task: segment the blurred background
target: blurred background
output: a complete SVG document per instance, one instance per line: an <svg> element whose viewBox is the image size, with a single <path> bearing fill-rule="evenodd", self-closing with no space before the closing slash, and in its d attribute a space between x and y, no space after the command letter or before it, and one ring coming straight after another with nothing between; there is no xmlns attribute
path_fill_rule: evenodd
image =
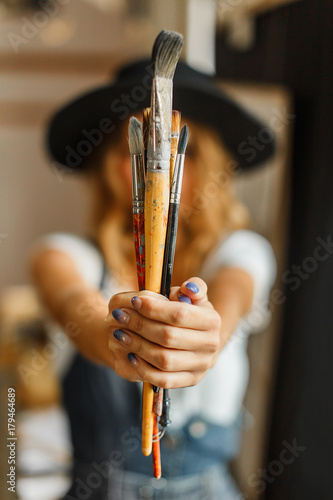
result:
<svg viewBox="0 0 333 500"><path fill-rule="evenodd" d="M62 412L57 369L63 346L45 330L42 309L31 285L27 269L28 250L39 235L56 231L84 233L87 226L88 199L83 182L56 168L47 157L44 147L45 126L50 115L62 104L79 93L109 81L119 66L140 56L149 56L154 39L162 28L181 32L185 37L184 60L202 71L216 73L223 88L246 107L272 127L277 137L277 154L267 167L237 178L237 194L249 209L255 229L271 241L277 256L279 271L270 304L272 319L265 332L250 337L251 379L244 406L246 416L241 452L233 467L244 498L331 500L330 473L333 469L333 378L331 372L333 325L332 315L333 249L331 237L333 228L333 136L333 4L328 0L140 0L0 0L0 215L0 499L15 498L15 493L8 492L7 413L8 386L16 389L17 497L23 500L57 500L68 486L71 451L66 418ZM285 449L294 460L284 461Z"/></svg>

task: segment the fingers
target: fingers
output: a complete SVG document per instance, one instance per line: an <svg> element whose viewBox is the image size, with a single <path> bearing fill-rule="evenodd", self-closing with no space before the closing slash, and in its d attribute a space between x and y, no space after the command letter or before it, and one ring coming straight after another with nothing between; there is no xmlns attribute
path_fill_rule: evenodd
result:
<svg viewBox="0 0 333 500"><path fill-rule="evenodd" d="M110 313L105 322L106 329L112 332L117 329L124 329L137 334L142 338L163 347L177 349L206 351L216 347L212 345L210 336L205 335L205 332L216 330L220 328L220 318L207 299L207 286L200 278L195 278L183 283L179 290L183 290L191 297L196 296L195 302L199 303L200 307L176 301L177 290L173 289L174 300L170 301L161 295L146 291L140 292L136 295L132 292L118 294L112 298L109 305Z"/></svg>
<svg viewBox="0 0 333 500"><path fill-rule="evenodd" d="M118 342L118 346L115 339L111 340L109 337L109 352L113 352L112 353L114 359L113 366L114 371L120 376L130 381L135 382L142 381L134 366L130 363L127 357L127 354Z"/></svg>
<svg viewBox="0 0 333 500"><path fill-rule="evenodd" d="M147 291L121 293L112 297L109 304L110 313L105 321L105 327L109 334L109 347L115 354L117 371L118 375L126 374L125 378L133 380L139 379L149 382L159 387L168 388L182 387L195 385L214 364L219 346L220 317L208 300L206 284L199 278L191 278L183 283L180 287L173 287L170 296L170 300L158 294Z"/></svg>
<svg viewBox="0 0 333 500"><path fill-rule="evenodd" d="M154 297L141 295L132 297L131 308L126 307L127 301L120 304L121 308L115 307L105 321L106 325L114 325L113 318L131 330L136 332L145 337L149 334L150 328L157 331L161 324L186 329L204 331L211 328L212 314L207 314L208 311L190 304L182 303L178 301L164 301ZM211 307L207 303L207 309ZM149 322L154 322L154 326ZM113 306L117 305L114 301Z"/></svg>
<svg viewBox="0 0 333 500"><path fill-rule="evenodd" d="M147 341L138 335L130 331L117 329L112 334L110 331L110 345L114 336L115 341L122 345L124 351L133 353L151 365L161 370L168 372L174 371L195 370L203 370L207 368L207 359L208 350L204 353L198 351L194 351L175 349L162 348L157 344Z"/></svg>
<svg viewBox="0 0 333 500"><path fill-rule="evenodd" d="M186 281L179 287L172 287L170 294L169 299L173 301L179 301L188 303L192 303L194 305L200 305L208 303L207 290L207 285L202 279L197 277L193 277Z"/></svg>
<svg viewBox="0 0 333 500"><path fill-rule="evenodd" d="M118 308L133 308L131 301L134 296L140 297L143 295L149 297L154 297L157 299L164 301L169 301L166 297L147 290L144 290L140 292L128 291L130 292L123 292L113 295L109 303L109 314L111 314L113 309Z"/></svg>
<svg viewBox="0 0 333 500"><path fill-rule="evenodd" d="M132 309L127 309L114 309L111 315L106 319L105 324L107 331L113 334L117 329L127 334L122 336L122 342L126 345L130 345L134 334L138 334L136 338L142 343L144 339L152 344L171 349L188 350L209 350L214 348L211 341L207 337L203 338L203 332L197 329L176 327L169 324L156 321L146 317ZM195 306L189 306L174 302L175 306L192 308Z"/></svg>
<svg viewBox="0 0 333 500"><path fill-rule="evenodd" d="M195 371L186 371L186 370L175 372L167 372L159 370L131 352L128 356L129 361L141 379L161 388L167 389L187 387L195 385L204 377L205 372Z"/></svg>

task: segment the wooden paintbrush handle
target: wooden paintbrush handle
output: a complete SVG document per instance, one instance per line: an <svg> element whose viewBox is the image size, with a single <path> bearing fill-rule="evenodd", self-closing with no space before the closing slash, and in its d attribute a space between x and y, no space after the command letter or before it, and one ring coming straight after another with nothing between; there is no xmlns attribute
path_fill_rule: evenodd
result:
<svg viewBox="0 0 333 500"><path fill-rule="evenodd" d="M150 455L152 450L153 426L153 421L154 417L153 410L153 403L154 395L151 383L143 382L143 391L142 402L143 406L142 411L142 451L145 456Z"/></svg>
<svg viewBox="0 0 333 500"><path fill-rule="evenodd" d="M169 200L169 170L160 170L151 171L147 170L145 196L145 288L156 293L160 293L167 223ZM153 426L153 390L151 384L144 383L142 419L142 450L145 455L150 454L152 448Z"/></svg>
<svg viewBox="0 0 333 500"><path fill-rule="evenodd" d="M146 257L145 278L146 289L160 294L163 264L164 252L167 224L169 201L169 171L157 171L147 171L146 181L145 202L145 253Z"/></svg>
<svg viewBox="0 0 333 500"><path fill-rule="evenodd" d="M160 479L161 475L161 457L160 444L160 440L158 440L153 442L153 465L154 477L158 479ZM153 419L153 432L154 436L158 436L159 432L159 427L156 414L154 414Z"/></svg>
<svg viewBox="0 0 333 500"><path fill-rule="evenodd" d="M171 139L170 164L170 186L172 183L173 177L176 158L177 153L179 136L180 130L180 124L181 114L178 110L173 110L172 113L171 135Z"/></svg>
<svg viewBox="0 0 333 500"><path fill-rule="evenodd" d="M137 213L133 213L133 227L135 247L136 260L137 270L137 274L139 290L143 290L145 287L145 247L144 240L145 236L144 231L144 218L143 207L142 211Z"/></svg>
<svg viewBox="0 0 333 500"><path fill-rule="evenodd" d="M175 253L176 241L178 224L179 208L179 204L171 203L169 207L168 225L167 230L165 251L163 268L163 272L161 284L161 293L167 297L169 297L170 291L173 268Z"/></svg>

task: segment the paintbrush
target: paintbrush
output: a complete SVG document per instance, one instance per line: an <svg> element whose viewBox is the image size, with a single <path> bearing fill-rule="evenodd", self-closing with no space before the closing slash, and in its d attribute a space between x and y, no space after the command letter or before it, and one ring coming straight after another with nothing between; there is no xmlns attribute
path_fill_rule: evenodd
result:
<svg viewBox="0 0 333 500"><path fill-rule="evenodd" d="M186 148L188 140L188 128L186 124L182 127L179 138L177 155L172 183L171 185L167 232L166 238L161 289L161 293L169 298L173 268L177 234L180 199ZM163 390L163 403L162 416L160 420L160 424L163 429L171 423L169 418L170 404L171 406L168 388Z"/></svg>
<svg viewBox="0 0 333 500"><path fill-rule="evenodd" d="M178 110L173 110L172 113L171 139L170 165L170 186L172 183L173 175L177 152L179 138L180 126L181 114Z"/></svg>
<svg viewBox="0 0 333 500"><path fill-rule="evenodd" d="M145 289L160 293L169 199L170 142L171 138L172 104L173 77L183 44L183 36L177 33L162 31L155 40L152 55L152 61L154 69L154 75L152 85L150 122L149 129L147 160L145 202L145 220L146 272ZM142 450L145 455L150 455L152 448L153 426L154 415L153 410L153 390L151 384L144 382L143 391L142 430Z"/></svg>
<svg viewBox="0 0 333 500"><path fill-rule="evenodd" d="M138 281L139 290L143 290L145 287L145 259L144 228L144 197L145 187L144 170L142 152L143 145L142 134L142 126L140 121L136 118L132 117L129 122L129 127L128 131L129 137L129 148L131 156L132 182L133 223L133 227Z"/></svg>
<svg viewBox="0 0 333 500"><path fill-rule="evenodd" d="M188 139L188 128L186 124L182 128L179 139L176 163L170 192L170 199L167 230L165 248L162 279L161 286L161 293L167 297L169 297L170 291L173 268L177 235L179 208L183 174L185 155Z"/></svg>
<svg viewBox="0 0 333 500"><path fill-rule="evenodd" d="M142 162L142 157L143 135L141 123L135 117L131 117L129 124L129 147L131 156L132 178L133 225L137 271L139 290L144 289L145 283L145 276L144 267L145 266L144 243L144 166ZM159 438L159 427L157 417L162 415L163 393L161 389L155 394L154 401L153 434L156 440L153 444L153 463L154 475L157 479L161 477L161 462ZM150 108L147 108L148 112L145 116L149 118ZM148 138L148 132L147 134L146 145Z"/></svg>
<svg viewBox="0 0 333 500"><path fill-rule="evenodd" d="M134 117L131 118L129 124L129 146L131 157L132 179L133 224L138 283L140 290L144 289L145 285L144 260L144 193L145 187L144 180L145 168L142 162L142 152L143 142L147 145L148 138L147 119L149 120L149 108L147 108L148 112L144 113L145 119L144 124L147 140L143 141L143 128L138 120ZM157 479L161 477L161 466L160 447L159 442L153 444L154 453L153 454L153 461L154 475ZM153 425L153 433L159 435L159 428L157 420L157 415L155 410ZM147 152L145 146L145 157Z"/></svg>
<svg viewBox="0 0 333 500"><path fill-rule="evenodd" d="M164 392L163 388L160 388L153 386L154 394L154 411L153 434L153 454L154 476L159 478L161 475L160 456L159 429L158 418L161 418L163 411ZM171 136L170 159L170 185L172 180L178 145L181 113L173 109L172 113ZM146 108L144 111L144 116L150 114L150 108Z"/></svg>

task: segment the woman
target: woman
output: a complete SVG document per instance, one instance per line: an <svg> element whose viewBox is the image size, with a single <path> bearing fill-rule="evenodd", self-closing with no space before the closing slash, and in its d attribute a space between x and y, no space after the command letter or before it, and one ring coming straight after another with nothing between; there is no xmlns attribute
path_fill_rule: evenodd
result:
<svg viewBox="0 0 333 500"><path fill-rule="evenodd" d="M267 298L275 277L275 260L270 246L266 240L249 230L247 213L233 195L232 179L236 171L251 168L271 156L274 150L272 137L250 157L244 147L250 137L262 137L263 126L223 94L211 79L182 63L178 64L174 81L174 108L181 111L191 129L185 169L173 282L170 300L149 291L137 292L134 247L132 232L130 160L126 137L129 117L149 105L151 72L148 60L124 67L114 83L88 93L60 110L49 125L48 145L51 155L61 166L84 174L93 193L93 231L90 239L61 234L49 235L41 239L35 248L31 263L32 272L39 291L51 314L73 340L78 351L64 378L64 400L70 419L74 451L73 485L65 498L118 499L161 498L186 499L236 499L238 494L227 468L228 461L237 453L242 401L248 378L245 336L252 329L250 317L257 303ZM143 456L140 449L140 390L143 380L163 388L172 388L172 423L161 443L163 477L159 481L152 479L151 459Z"/></svg>

